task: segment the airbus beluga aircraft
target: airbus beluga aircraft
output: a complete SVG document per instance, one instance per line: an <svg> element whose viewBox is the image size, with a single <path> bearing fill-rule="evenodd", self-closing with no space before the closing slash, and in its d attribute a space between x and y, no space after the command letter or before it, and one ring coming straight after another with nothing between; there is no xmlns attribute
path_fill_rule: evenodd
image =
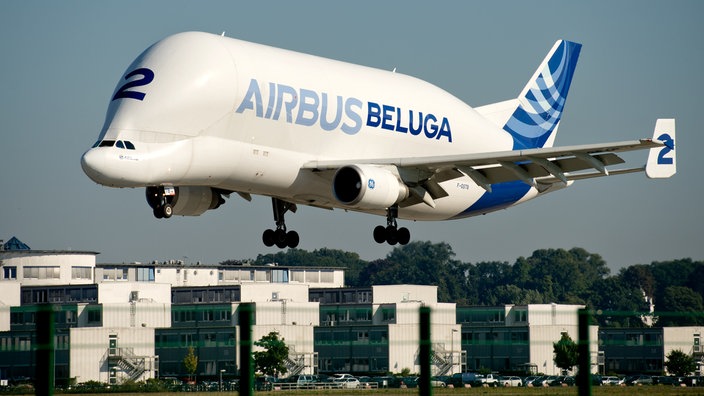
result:
<svg viewBox="0 0 704 396"><path fill-rule="evenodd" d="M557 41L518 96L510 100L474 108L434 85L394 71L380 70L200 32L189 32L169 36L148 48L134 60L116 85L98 141L81 158L82 169L93 181L106 186L124 188L146 188L146 198L156 218L168 218L173 215L196 216L220 206L233 192L250 201L253 194L271 197L276 228L263 231L263 244L281 248L298 246L300 236L286 227L285 214L299 205L364 212L384 216L387 221L372 231L376 243L407 244L410 238L409 229L397 226L397 219L420 220L460 219L504 209L569 186L576 180L642 171L652 178L671 177L676 171L674 118L657 120L653 137L629 141L553 148L581 45L570 41ZM649 156L644 166L612 169L625 162L617 153L648 148Z"/></svg>

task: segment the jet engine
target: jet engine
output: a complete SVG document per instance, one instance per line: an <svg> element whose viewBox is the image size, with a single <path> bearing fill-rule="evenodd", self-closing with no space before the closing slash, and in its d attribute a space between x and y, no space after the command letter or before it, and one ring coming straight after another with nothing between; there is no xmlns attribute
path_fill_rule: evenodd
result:
<svg viewBox="0 0 704 396"><path fill-rule="evenodd" d="M408 187L401 181L394 168L365 165L349 165L341 168L336 172L333 181L333 195L341 204L360 209L385 209L404 200L409 194Z"/></svg>
<svg viewBox="0 0 704 396"><path fill-rule="evenodd" d="M178 187L147 187L146 192L147 201L154 211L156 217L171 217L171 215L194 216L198 216L208 210L217 208L226 201L219 192L210 187L196 186L182 186Z"/></svg>

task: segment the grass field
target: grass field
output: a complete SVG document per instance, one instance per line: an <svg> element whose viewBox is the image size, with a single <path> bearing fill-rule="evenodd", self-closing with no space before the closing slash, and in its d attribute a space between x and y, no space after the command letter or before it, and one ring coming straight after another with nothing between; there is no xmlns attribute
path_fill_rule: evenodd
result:
<svg viewBox="0 0 704 396"><path fill-rule="evenodd" d="M521 396L525 395L534 396L542 395L555 396L578 395L578 389L574 387L566 388L487 388L453 389L434 388L432 394L438 396L458 396L471 395L502 396ZM609 395L624 396L628 395L649 396L704 395L704 387L685 388L665 386L644 386L640 387L592 387L592 395L596 396ZM400 395L419 395L418 388L414 389L388 389L366 390L336 390L314 391L309 390L289 391L254 392L256 396L288 396L292 395L349 396ZM163 396L235 396L238 392L176 392L172 393L151 393L148 395ZM107 395L116 396L134 396L135 393L103 393L89 396L103 396Z"/></svg>

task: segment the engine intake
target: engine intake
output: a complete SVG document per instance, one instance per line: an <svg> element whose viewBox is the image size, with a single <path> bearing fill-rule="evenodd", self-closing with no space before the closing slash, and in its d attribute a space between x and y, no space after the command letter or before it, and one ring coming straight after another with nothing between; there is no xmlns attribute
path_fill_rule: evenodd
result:
<svg viewBox="0 0 704 396"><path fill-rule="evenodd" d="M389 168L370 165L349 165L341 168L337 171L333 179L333 196L344 205L360 209L385 209L404 200L409 194L408 187L402 182L397 174L393 172L394 168Z"/></svg>

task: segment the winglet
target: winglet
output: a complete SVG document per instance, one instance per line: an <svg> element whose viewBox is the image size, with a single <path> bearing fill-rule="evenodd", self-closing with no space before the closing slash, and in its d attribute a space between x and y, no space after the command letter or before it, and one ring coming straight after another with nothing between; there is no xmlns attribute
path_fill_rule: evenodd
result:
<svg viewBox="0 0 704 396"><path fill-rule="evenodd" d="M648 178L668 178L672 176L676 173L675 129L675 119L658 119L655 128L653 136L653 140L661 143L665 146L650 149L648 159L646 166L646 174Z"/></svg>

